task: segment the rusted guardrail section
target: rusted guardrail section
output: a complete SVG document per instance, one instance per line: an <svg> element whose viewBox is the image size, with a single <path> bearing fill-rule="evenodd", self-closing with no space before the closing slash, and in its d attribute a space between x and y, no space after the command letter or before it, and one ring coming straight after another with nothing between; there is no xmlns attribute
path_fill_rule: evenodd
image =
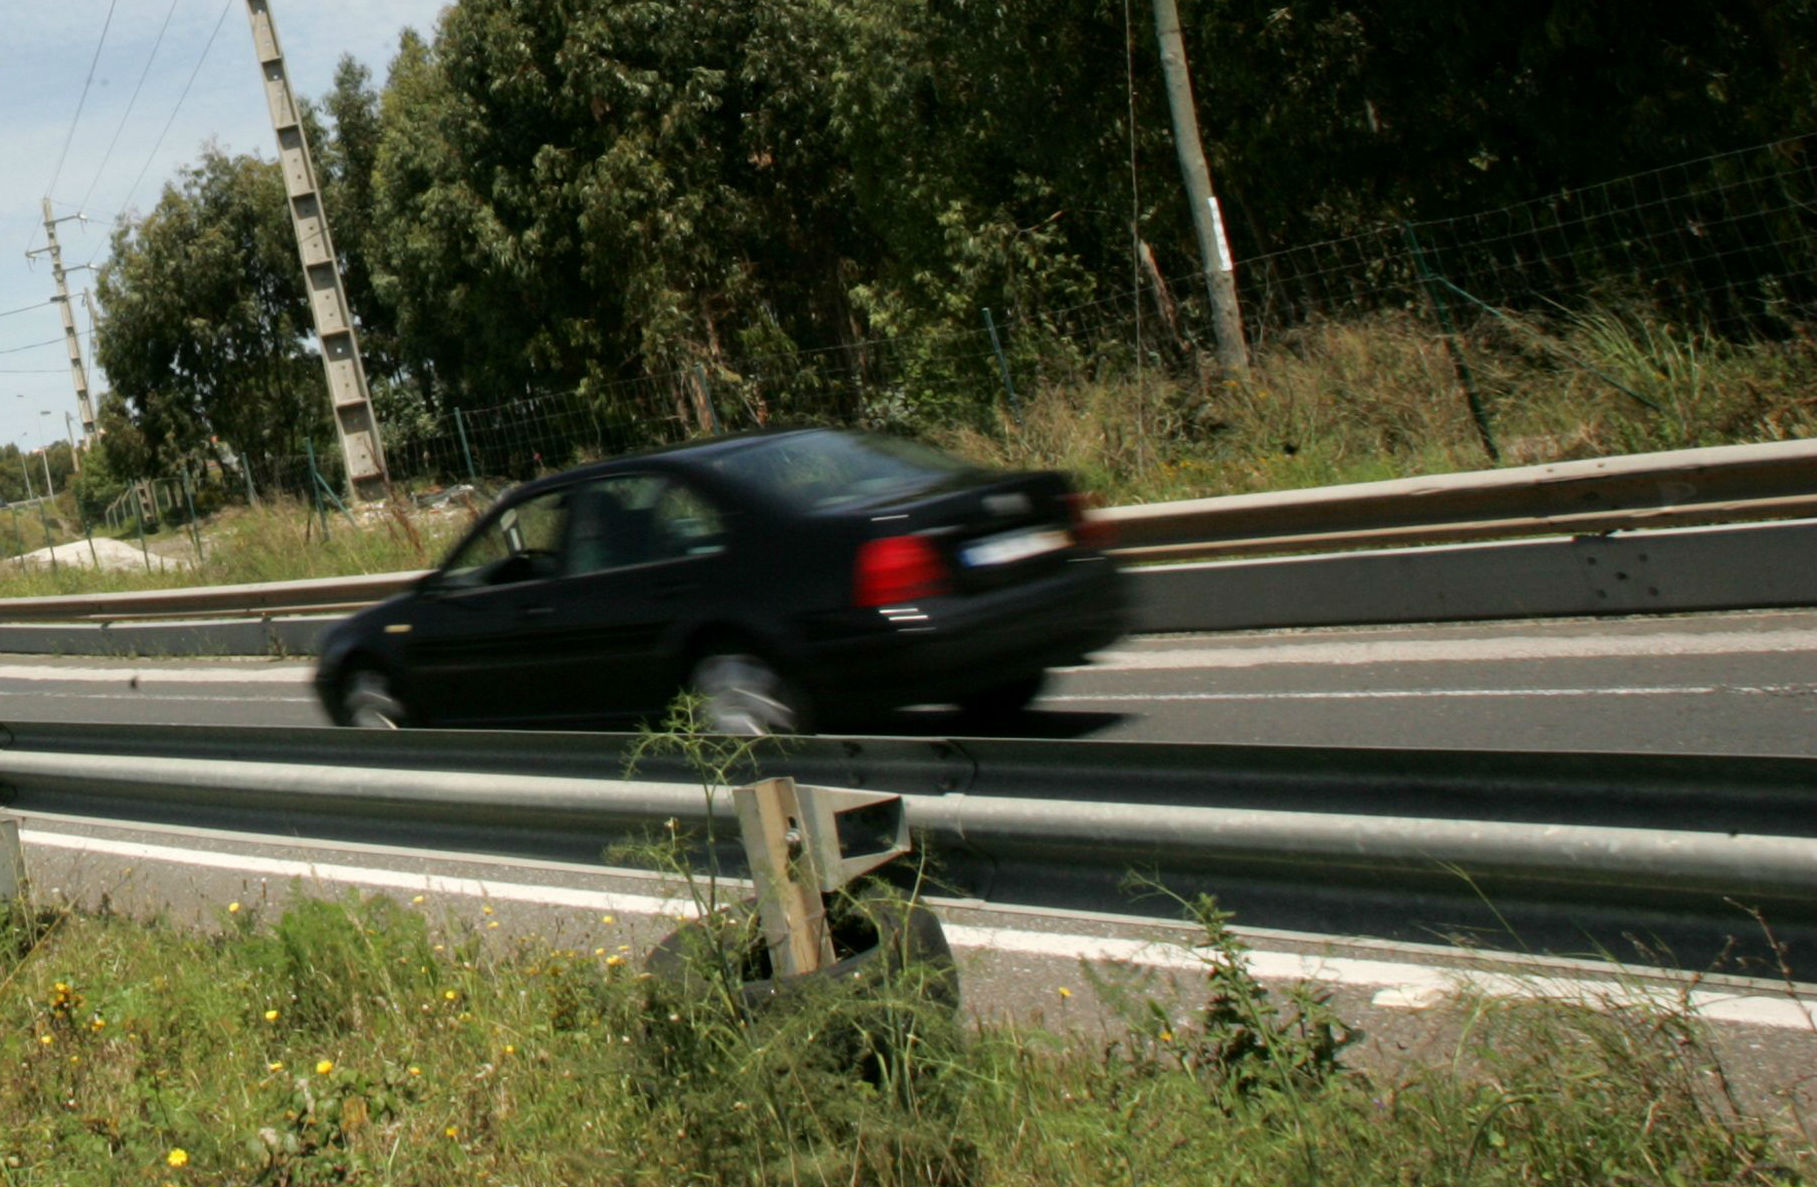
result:
<svg viewBox="0 0 1818 1187"><path fill-rule="evenodd" d="M1689 450L1292 491L1232 496L1106 509L1093 514L1114 530L1114 555L1129 561L1191 560L1346 549L1380 545L1455 542L1550 534L1595 534L1614 530L1811 517L1818 511L1815 483L1818 443L1807 440ZM420 571L246 585L0 600L0 621L124 621L139 618L344 612L397 593L423 575Z"/></svg>

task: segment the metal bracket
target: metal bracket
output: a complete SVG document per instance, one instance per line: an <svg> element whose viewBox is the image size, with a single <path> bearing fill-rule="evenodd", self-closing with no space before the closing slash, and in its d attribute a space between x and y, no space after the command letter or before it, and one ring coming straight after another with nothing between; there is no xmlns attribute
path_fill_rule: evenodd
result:
<svg viewBox="0 0 1818 1187"><path fill-rule="evenodd" d="M775 970L781 976L800 975L833 962L833 952L826 925L823 897L858 877L910 851L908 826L900 795L800 785L785 776L732 790L750 871L756 887L760 918Z"/></svg>

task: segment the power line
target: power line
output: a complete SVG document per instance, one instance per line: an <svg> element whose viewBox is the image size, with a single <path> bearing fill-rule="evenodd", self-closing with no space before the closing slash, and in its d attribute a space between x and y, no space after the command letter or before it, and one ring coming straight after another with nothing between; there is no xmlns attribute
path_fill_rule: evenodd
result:
<svg viewBox="0 0 1818 1187"><path fill-rule="evenodd" d="M233 0L227 0L204 48L170 115L153 146L144 164L112 222L117 223L130 205L131 199L154 161L165 137L168 133L200 72L227 16Z"/></svg>
<svg viewBox="0 0 1818 1187"><path fill-rule="evenodd" d="M0 317L5 317L33 311L41 308L45 305L52 302L48 299L34 304L2 312L0 312Z"/></svg>
<svg viewBox="0 0 1818 1187"><path fill-rule="evenodd" d="M106 167L133 110L156 57L179 0L172 1L149 54L135 88L93 179L78 205L80 209L86 209L88 202Z"/></svg>
<svg viewBox="0 0 1818 1187"><path fill-rule="evenodd" d="M12 354L40 348L62 344L65 340L60 338L9 348L0 349L0 355Z"/></svg>
<svg viewBox="0 0 1818 1187"><path fill-rule="evenodd" d="M67 133L51 179L44 192L48 195L55 189L94 79L95 71L105 43L117 0L110 0L110 4L79 100L77 108Z"/></svg>

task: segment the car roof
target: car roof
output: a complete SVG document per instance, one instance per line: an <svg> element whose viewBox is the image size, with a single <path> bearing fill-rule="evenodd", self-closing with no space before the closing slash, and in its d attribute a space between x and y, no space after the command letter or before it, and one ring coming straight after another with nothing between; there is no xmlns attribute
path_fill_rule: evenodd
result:
<svg viewBox="0 0 1818 1187"><path fill-rule="evenodd" d="M633 452L585 464L532 480L515 487L511 492L514 500L575 481L612 474L646 461L696 460L733 454L780 438L828 435L851 431L826 427L761 430L687 441Z"/></svg>

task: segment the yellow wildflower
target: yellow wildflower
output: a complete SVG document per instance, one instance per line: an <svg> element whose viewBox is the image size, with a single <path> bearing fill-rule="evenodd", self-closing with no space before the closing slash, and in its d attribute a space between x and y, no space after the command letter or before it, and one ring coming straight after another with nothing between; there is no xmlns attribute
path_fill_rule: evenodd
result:
<svg viewBox="0 0 1818 1187"><path fill-rule="evenodd" d="M315 1070L318 1075L329 1075L334 1069L334 1064L332 1060L326 1059L322 1059L315 1065Z"/></svg>

